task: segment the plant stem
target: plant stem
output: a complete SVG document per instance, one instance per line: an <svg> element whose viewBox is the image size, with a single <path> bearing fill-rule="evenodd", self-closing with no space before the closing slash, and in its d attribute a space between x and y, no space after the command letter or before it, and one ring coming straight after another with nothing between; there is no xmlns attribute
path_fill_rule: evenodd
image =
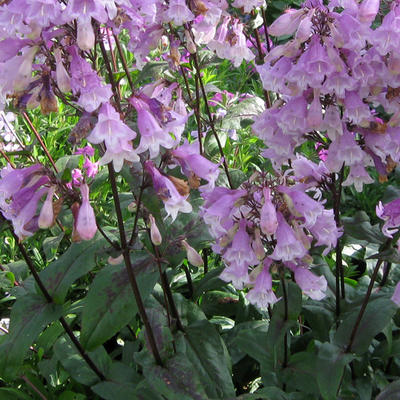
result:
<svg viewBox="0 0 400 400"><path fill-rule="evenodd" d="M204 248L202 253L203 257L202 256L203 260L204 270L204 275L208 273L208 253L209 249L208 248Z"/></svg>
<svg viewBox="0 0 400 400"><path fill-rule="evenodd" d="M344 274L342 258L342 250L341 241L338 237L335 250L336 258L335 262L336 268L335 281L336 279L336 288L335 292L336 302L336 317L338 318L340 314L340 298L345 299L345 295ZM340 204L341 200L342 186L344 174L344 164L339 172L338 187L336 187L336 179L334 174L332 174L332 186L333 206L335 222L337 227L341 226L340 213Z"/></svg>
<svg viewBox="0 0 400 400"><path fill-rule="evenodd" d="M346 348L346 352L351 352L351 349L355 339L356 334L367 306L375 281L380 267L383 262L384 261L380 259L379 261L378 259L372 275L367 291L358 315L357 318L356 322L352 330L348 346Z"/></svg>
<svg viewBox="0 0 400 400"><path fill-rule="evenodd" d="M21 253L40 290L48 303L53 303L53 300L43 283L38 274L34 265L25 248L21 242L11 226L10 227L11 234L14 238ZM86 352L78 340L75 336L72 330L64 318L65 317L60 317L59 320L65 331L72 341L81 355L88 365L99 378L101 380L105 380L105 376L103 374L98 368Z"/></svg>
<svg viewBox="0 0 400 400"><path fill-rule="evenodd" d="M119 95L118 87L115 81L113 73L109 59L107 55L107 52L105 48L102 38L99 42L100 48L102 53L106 68L108 73L114 96L115 101L119 112L121 112L120 96Z"/></svg>
<svg viewBox="0 0 400 400"><path fill-rule="evenodd" d="M118 51L127 79L132 92L134 92L134 87L132 79L130 75L129 69L124 55L123 50L119 41L119 39L117 35L113 34L114 38Z"/></svg>
<svg viewBox="0 0 400 400"><path fill-rule="evenodd" d="M138 199L137 197L136 207L136 211L134 223L131 235L128 246L131 247L134 243L136 238L136 234L140 211L142 200L142 198L145 186L145 175L144 171L143 171L141 184Z"/></svg>
<svg viewBox="0 0 400 400"><path fill-rule="evenodd" d="M27 113L26 112L22 112L23 117L28 124L30 128L39 142L46 155L53 167L56 173L58 173L58 170L53 159L52 158L47 148L39 134L34 126L31 121Z"/></svg>
<svg viewBox="0 0 400 400"><path fill-rule="evenodd" d="M383 273L382 278L379 284L380 287L382 287L386 284L392 264L391 262L386 261L384 262Z"/></svg>
<svg viewBox="0 0 400 400"><path fill-rule="evenodd" d="M47 400L47 397L43 395L37 387L24 375L22 375L21 378L22 379L37 393L42 400Z"/></svg>
<svg viewBox="0 0 400 400"><path fill-rule="evenodd" d="M160 275L161 283L163 290L165 303L168 316L169 316L169 309L171 309L171 313L173 318L175 319L177 328L183 332L184 330L183 326L181 322L171 290L166 273L162 271L161 264L161 259L158 247L152 244L156 257L156 259ZM149 238L150 237L150 233L148 229ZM169 307L167 306L169 302Z"/></svg>
<svg viewBox="0 0 400 400"><path fill-rule="evenodd" d="M162 365L162 361L157 347L155 339L144 305L136 279L130 257L129 249L125 234L125 230L123 221L121 208L118 195L118 191L116 183L116 175L112 163L108 163L108 167L112 191L117 217L120 236L121 245L126 268L128 276L135 298L138 308L140 316L144 324L151 349L155 360L158 365ZM138 208L136 212L139 212Z"/></svg>
<svg viewBox="0 0 400 400"><path fill-rule="evenodd" d="M13 163L2 149L0 149L0 153L10 165L14 170L15 168L15 167L14 163Z"/></svg>
<svg viewBox="0 0 400 400"><path fill-rule="evenodd" d="M193 294L194 292L192 280L189 268L187 266L183 265L182 267L183 267L186 277L188 285L189 291L189 298L191 299L193 298Z"/></svg>
<svg viewBox="0 0 400 400"><path fill-rule="evenodd" d="M201 75L200 70L197 52L192 55L192 57L196 70L196 74L199 80L202 95L204 102L209 124L214 137L215 137L221 156L223 159L223 164L230 188L233 189L233 184L230 175L223 148L220 140L215 128L214 122L211 113L208 102L207 95Z"/></svg>
<svg viewBox="0 0 400 400"><path fill-rule="evenodd" d="M283 274L283 272L281 272L281 277L280 277L282 288L284 303L284 320L285 324L288 319L288 299L286 285L285 280ZM288 340L287 331L284 336L284 353L283 368L286 368L288 363Z"/></svg>
<svg viewBox="0 0 400 400"><path fill-rule="evenodd" d="M171 309L172 317L176 320L177 328L183 332L184 332L184 328L179 316L179 314L175 303L169 283L167 275L165 271L162 274L161 279L166 289L166 292Z"/></svg>

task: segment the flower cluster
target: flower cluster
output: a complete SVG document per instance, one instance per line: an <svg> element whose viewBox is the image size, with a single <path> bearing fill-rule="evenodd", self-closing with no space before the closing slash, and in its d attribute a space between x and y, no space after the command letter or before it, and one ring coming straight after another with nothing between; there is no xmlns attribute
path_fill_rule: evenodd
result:
<svg viewBox="0 0 400 400"><path fill-rule="evenodd" d="M400 130L398 118L400 106L394 91L400 85L400 71L397 66L398 57L395 51L398 36L388 33L388 23L392 28L399 17L399 6L394 2L392 9L384 18L381 26L374 31L370 26L379 9L379 1L364 1L360 4L351 1L346 3L332 2L327 6L318 1L306 1L300 10L289 10L271 25L269 33L275 36L293 34L294 38L283 45L277 46L266 56L264 65L257 67L265 89L278 92L282 95L281 99L261 115L252 128L268 147L263 156L270 158L278 170L289 159L295 159L295 148L310 139L315 140L327 153L325 166L332 172L339 172L344 164L351 168L344 185L354 184L359 192L364 185L373 181L366 170L367 166L375 166L383 180L400 159ZM383 120L375 114L379 105L392 118Z"/></svg>
<svg viewBox="0 0 400 400"><path fill-rule="evenodd" d="M296 282L310 298L318 299L322 298L326 289L326 278L316 276L308 269L312 259L308 253L312 246L325 246L324 254L334 247L341 232L336 225L332 210L326 210L322 202L315 200L306 193L312 186L296 182L296 177L285 177L286 184L269 178L263 174L258 174L240 188L235 190L217 187L212 191L204 194L205 202L201 212L216 242L212 250L222 255L226 267L220 277L226 281L230 281L237 288L250 287L248 299L262 308L277 301L272 289L270 273L272 266L286 267L294 272ZM310 177L319 167L310 162L312 168L306 172L303 163L303 171Z"/></svg>

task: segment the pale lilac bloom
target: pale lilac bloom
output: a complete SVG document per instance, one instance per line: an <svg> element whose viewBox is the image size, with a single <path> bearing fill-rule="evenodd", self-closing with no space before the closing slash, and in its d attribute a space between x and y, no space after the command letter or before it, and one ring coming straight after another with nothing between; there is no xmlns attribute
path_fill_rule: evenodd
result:
<svg viewBox="0 0 400 400"><path fill-rule="evenodd" d="M324 245L328 247L322 253L324 256L328 254L330 250L336 246L337 240L343 233L341 229L337 227L334 217L333 209L325 210L318 216L314 225L309 229L313 236L317 239L316 246L320 246Z"/></svg>
<svg viewBox="0 0 400 400"><path fill-rule="evenodd" d="M350 172L346 180L343 182L343 186L349 186L353 184L357 192L362 192L363 186L365 184L370 184L374 182L374 181L370 176L366 170L363 164L355 164L350 167Z"/></svg>
<svg viewBox="0 0 400 400"><path fill-rule="evenodd" d="M232 6L238 8L243 8L244 13L250 13L254 8L263 6L265 4L265 0L235 0L232 4Z"/></svg>
<svg viewBox="0 0 400 400"><path fill-rule="evenodd" d="M105 85L102 82L100 78L87 61L80 57L77 49L75 46L71 46L68 50L72 57L70 69L71 78L70 83L73 94L80 95L78 103L81 106L88 112L93 112L103 103L107 103L112 95L111 87L109 84Z"/></svg>
<svg viewBox="0 0 400 400"><path fill-rule="evenodd" d="M295 274L295 280L296 282L303 292L305 294L314 300L321 300L326 296L327 284L326 278L323 276L318 276L314 274L308 269L300 266L295 268L294 272Z"/></svg>
<svg viewBox="0 0 400 400"><path fill-rule="evenodd" d="M329 150L328 156L324 164L333 172L339 172L343 165L344 164L349 166L361 163L363 162L366 155L359 146L356 142L352 133L346 130L342 134L338 139L331 143Z"/></svg>
<svg viewBox="0 0 400 400"><path fill-rule="evenodd" d="M186 213L190 213L192 211L192 207L190 203L186 201L189 195L183 196L180 194L172 181L166 176L162 175L160 171L155 167L153 161L145 161L145 168L151 176L153 181L153 185L156 192L164 203L164 206L167 213L167 217L171 216L173 222L176 219L178 212Z"/></svg>
<svg viewBox="0 0 400 400"><path fill-rule="evenodd" d="M208 181L208 185L203 186L202 188L207 190L215 188L215 182L219 174L219 164L215 164L199 154L199 144L197 140L189 144L186 139L185 143L171 152L174 157L178 160L184 174L189 177L193 174Z"/></svg>
<svg viewBox="0 0 400 400"><path fill-rule="evenodd" d="M260 211L260 226L261 230L264 234L269 235L275 234L278 226L277 215L275 206L272 202L271 197L271 192L269 188L264 188L263 191L264 199L264 203Z"/></svg>
<svg viewBox="0 0 400 400"><path fill-rule="evenodd" d="M135 162L140 161L136 151L133 149L131 141L136 137L136 133L125 124L121 119L119 114L109 103L105 103L101 107L97 123L95 127L87 138L88 141L92 143L98 144L104 141L106 146L106 152L100 161L101 166L113 161L114 168L118 172L121 170L124 160Z"/></svg>
<svg viewBox="0 0 400 400"><path fill-rule="evenodd" d="M236 288L241 289L248 281L248 267L252 265L256 265L259 261L254 252L251 246L251 240L246 230L247 222L243 217L239 223L239 228L234 237L230 247L224 252L223 259L227 266L220 276L221 279L227 281L232 281L232 283Z"/></svg>
<svg viewBox="0 0 400 400"><path fill-rule="evenodd" d="M275 260L281 260L285 262L303 258L307 253L306 249L296 236L293 230L286 221L282 214L279 211L277 214L278 226L275 235L277 242L276 246L273 252L270 257Z"/></svg>
<svg viewBox="0 0 400 400"><path fill-rule="evenodd" d="M77 43L81 50L87 51L93 48L95 44L95 36L92 25L91 20L93 18L102 23L107 22L108 16L106 11L100 1L96 0L70 0L67 5L67 6L63 11L62 16L65 22L69 22L76 19L77 23Z"/></svg>
<svg viewBox="0 0 400 400"><path fill-rule="evenodd" d="M280 298L278 299L272 289L272 278L269 270L272 263L271 259L267 258L261 266L256 268L262 270L258 271L253 283L254 287L247 293L246 297L249 301L251 303L257 306L262 309L264 309L280 300ZM250 279L252 282L254 269L250 275Z"/></svg>
<svg viewBox="0 0 400 400"><path fill-rule="evenodd" d="M175 142L171 135L169 133L169 129L166 127L162 127L160 122L158 121L150 110L149 106L142 100L135 97L128 99L135 108L137 112L137 121L139 132L141 136L139 145L137 149L137 153L141 153L149 150L151 159L157 157L160 151L160 146L167 148L172 148Z"/></svg>
<svg viewBox="0 0 400 400"><path fill-rule="evenodd" d="M186 5L185 0L170 0L169 2L168 9L165 11L164 16L166 22L172 22L178 26L182 25L187 22L192 20L196 17L194 15Z"/></svg>
<svg viewBox="0 0 400 400"><path fill-rule="evenodd" d="M382 231L385 236L392 238L394 233L396 233L400 224L400 199L396 199L384 205L380 201L376 207L376 215L381 219L385 221L385 222L382 228Z"/></svg>
<svg viewBox="0 0 400 400"><path fill-rule="evenodd" d="M55 192L56 186L51 186L47 193L47 195L46 199L43 204L40 212L38 220L38 224L39 228L44 229L51 227L54 223L53 199L53 197Z"/></svg>
<svg viewBox="0 0 400 400"><path fill-rule="evenodd" d="M392 294L391 300L398 306L400 306L400 282L398 282L395 288L393 295Z"/></svg>
<svg viewBox="0 0 400 400"><path fill-rule="evenodd" d="M292 214L296 216L300 216L304 218L304 226L308 228L314 225L319 215L323 213L324 209L323 205L319 202L314 200L302 191L302 185L298 185L300 190L297 190L297 187L287 187L282 185L277 188L280 192L285 194L289 197L286 197L287 201L288 207Z"/></svg>
<svg viewBox="0 0 400 400"><path fill-rule="evenodd" d="M88 141L95 144L98 144L104 141L107 148L108 149L116 153L121 148L122 142L128 142L132 140L136 137L136 133L125 124L121 119L119 113L108 103L104 103L100 109L97 123L95 127L87 138Z"/></svg>

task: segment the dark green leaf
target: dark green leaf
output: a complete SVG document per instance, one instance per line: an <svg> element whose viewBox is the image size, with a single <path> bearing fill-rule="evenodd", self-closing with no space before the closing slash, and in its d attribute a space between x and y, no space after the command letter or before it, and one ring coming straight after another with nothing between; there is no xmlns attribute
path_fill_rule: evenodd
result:
<svg viewBox="0 0 400 400"><path fill-rule="evenodd" d="M315 341L318 348L318 355L316 364L317 378L318 383L322 397L327 400L337 400L337 391L344 372L344 369L347 364L354 359L354 355L350 354L345 354L342 349L330 343L323 343Z"/></svg>
<svg viewBox="0 0 400 400"><path fill-rule="evenodd" d="M72 342L66 336L62 336L57 341L54 347L54 353L58 360L64 368L76 381L85 385L92 385L98 382L99 378L84 360ZM112 361L103 347L98 347L95 351L87 353L99 370L106 376Z"/></svg>
<svg viewBox="0 0 400 400"><path fill-rule="evenodd" d="M16 300L11 312L9 333L6 340L0 345L0 375L3 377L8 376L12 376L16 373L16 369L20 366L29 347L46 325L56 320L61 316L63 311L61 306L47 303L43 297L38 295L26 295Z"/></svg>
<svg viewBox="0 0 400 400"><path fill-rule="evenodd" d="M400 380L398 380L393 382L384 389L376 398L376 400L400 400Z"/></svg>
<svg viewBox="0 0 400 400"><path fill-rule="evenodd" d="M41 272L40 276L50 294L56 302L62 303L69 289L73 282L94 268L95 264L95 253L101 249L106 243L105 239L98 233L91 241L83 241L79 243L73 243L70 247L60 258L48 265L48 267Z"/></svg>
<svg viewBox="0 0 400 400"><path fill-rule="evenodd" d="M99 272L91 285L85 301L82 317L82 324L81 341L83 346L88 349L92 350L103 343L119 331L133 319L138 311L134 295L129 281L127 272L124 265L117 266L108 266ZM137 275L137 280L141 295L144 301L151 292L158 278L158 272L142 272ZM137 252L134 267L135 271L145 268L149 269L153 259L145 252Z"/></svg>
<svg viewBox="0 0 400 400"><path fill-rule="evenodd" d="M54 257L57 251L58 247L62 240L64 236L64 232L61 232L58 236L50 237L45 238L43 242L43 250L45 254L47 261L51 261Z"/></svg>
<svg viewBox="0 0 400 400"><path fill-rule="evenodd" d="M343 217L342 220L344 226L344 230L345 234L349 235L354 238L362 241L380 244L384 243L387 239L382 233L378 225L371 226L370 220L367 214L363 211L358 211L354 216L350 217Z"/></svg>
<svg viewBox="0 0 400 400"><path fill-rule="evenodd" d="M397 306L388 297L380 296L379 297L371 298L367 306L364 314L362 318L351 349L354 353L359 354L366 352L374 337L384 329L391 319L397 310ZM351 333L359 313L359 305L358 303L354 305L353 309L340 325L335 335L334 340L335 344L339 346L346 347L349 343Z"/></svg>

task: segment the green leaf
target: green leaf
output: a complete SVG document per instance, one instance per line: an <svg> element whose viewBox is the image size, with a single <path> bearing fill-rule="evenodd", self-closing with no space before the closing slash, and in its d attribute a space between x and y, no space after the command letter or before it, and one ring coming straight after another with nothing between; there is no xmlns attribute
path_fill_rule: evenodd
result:
<svg viewBox="0 0 400 400"><path fill-rule="evenodd" d="M135 316L138 310L134 295L129 281L127 272L124 265L117 266L108 266L99 272L90 287L86 298L82 315L82 322L81 343L87 349L92 350L103 343L108 339L113 336L131 321ZM142 272L137 275L137 280L141 295L144 301L153 289L159 275L157 271L153 272ZM140 268L147 268L153 260L145 251L138 254L134 266L136 271Z"/></svg>
<svg viewBox="0 0 400 400"><path fill-rule="evenodd" d="M107 381L103 381L98 383L91 388L93 391L104 399L108 400L123 399L137 399L137 384L142 378L137 374L135 370L127 365L120 362L114 362L111 366L110 370L107 376Z"/></svg>
<svg viewBox="0 0 400 400"><path fill-rule="evenodd" d="M368 242L372 243L383 244L387 239L382 233L378 225L371 226L370 220L367 214L363 211L359 211L351 217L342 217L342 222L344 226L344 230L345 234L349 235L355 239L368 243Z"/></svg>
<svg viewBox="0 0 400 400"><path fill-rule="evenodd" d="M316 341L316 344L318 348L318 355L316 364L317 378L318 383L322 397L327 400L336 400L338 388L343 375L345 366L354 359L354 355L350 354L345 354L342 349L333 344L327 342L323 343Z"/></svg>
<svg viewBox="0 0 400 400"><path fill-rule="evenodd" d="M3 400L31 400L31 397L25 393L19 390L11 388L6 388L2 387L1 389L0 387L0 398Z"/></svg>
<svg viewBox="0 0 400 400"><path fill-rule="evenodd" d="M225 316L231 316L235 314L239 297L231 293L220 291L209 291L203 295L201 303L201 308L209 319L214 315Z"/></svg>
<svg viewBox="0 0 400 400"><path fill-rule="evenodd" d="M57 251L58 247L62 240L64 236L64 232L61 232L58 236L50 237L46 237L43 242L43 250L45 254L47 261L51 261L54 257Z"/></svg>
<svg viewBox="0 0 400 400"><path fill-rule="evenodd" d="M333 313L329 310L328 305L326 302L309 301L308 303L303 306L303 312L308 325L312 328L312 334L314 338L320 341L329 341L329 332L331 328L334 321L334 317Z"/></svg>
<svg viewBox="0 0 400 400"><path fill-rule="evenodd" d="M73 282L93 269L96 265L95 258L95 253L101 249L106 243L105 239L98 233L91 241L83 241L79 243L73 243L65 253L59 258L50 264L40 273L40 277L55 302L62 303L66 296L69 289Z"/></svg>
<svg viewBox="0 0 400 400"><path fill-rule="evenodd" d="M310 351L305 351L296 353L290 357L288 364L282 372L282 379L286 386L288 392L294 391L298 391L305 394L314 395L319 395L319 389L316 378L316 354L314 354Z"/></svg>
<svg viewBox="0 0 400 400"><path fill-rule="evenodd" d="M255 117L264 111L265 107L265 102L259 97L255 96L253 97L244 99L244 100L237 104L229 108L227 113L221 122L221 127L223 130L236 129L241 129L241 121L250 119Z"/></svg>
<svg viewBox="0 0 400 400"><path fill-rule="evenodd" d="M77 350L75 346L67 336L61 336L54 345L54 354L63 367L71 376L74 379L78 382L85 385L92 385L98 382L99 378L95 373L88 365ZM111 359L103 347L98 347L95 351L87 353L99 370L106 376L111 363Z"/></svg>
<svg viewBox="0 0 400 400"><path fill-rule="evenodd" d="M196 370L189 360L182 354L178 354L167 361L163 367L156 365L151 365L144 369L144 374L146 379L157 392L164 396L169 400L202 400L208 398L205 391L206 387L201 382L196 372Z"/></svg>
<svg viewBox="0 0 400 400"><path fill-rule="evenodd" d="M400 400L400 380L397 380L388 385L376 398L376 400Z"/></svg>
<svg viewBox="0 0 400 400"><path fill-rule="evenodd" d="M237 332L232 332L231 335L235 335L234 339L233 339L229 348L234 348L238 347L242 352L257 360L261 364L267 362L270 358L270 353L265 345L267 337L268 325L267 321L249 321L238 325L233 329Z"/></svg>
<svg viewBox="0 0 400 400"><path fill-rule="evenodd" d="M376 335L384 330L391 320L392 316L396 313L397 307L395 303L391 301L388 297L379 295L379 297L371 297L365 311L355 336L351 351L357 354L362 354L367 351L369 346ZM360 304L357 302L338 328L334 338L334 343L339 346L346 347L349 343L351 334L360 310Z"/></svg>
<svg viewBox="0 0 400 400"><path fill-rule="evenodd" d="M22 363L25 355L32 343L46 325L58 319L62 314L63 310L61 306L53 304L47 303L43 297L38 295L27 295L17 299L12 309L10 319L10 329L6 339L0 346L0 375L3 377L13 377L17 369Z"/></svg>
<svg viewBox="0 0 400 400"><path fill-rule="evenodd" d="M225 345L215 327L206 320L201 320L189 325L186 329L186 333L185 338L188 344L186 352L186 356L192 363L198 374L203 386L207 393L209 399L220 398L224 399L234 397L235 392L232 380L231 361Z"/></svg>

